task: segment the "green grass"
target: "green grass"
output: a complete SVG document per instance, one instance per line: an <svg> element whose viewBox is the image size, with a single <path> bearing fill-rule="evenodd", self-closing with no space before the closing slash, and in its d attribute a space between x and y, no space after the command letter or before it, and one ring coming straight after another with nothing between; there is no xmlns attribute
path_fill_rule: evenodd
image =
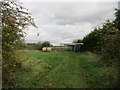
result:
<svg viewBox="0 0 120 90"><path fill-rule="evenodd" d="M15 73L16 78L15 85L16 88L57 88L90 88L90 87L94 88L98 88L111 87L111 79L113 80L115 78L109 75L111 75L108 71L112 68L114 72L114 68L100 67L97 62L99 58L99 57L94 54L90 53L79 53L64 51L43 52L39 51L29 50L25 50L20 52L22 52L22 57L21 61L22 63L22 67L20 68L16 68ZM23 58L24 56L24 60ZM113 82L115 81L112 81Z"/></svg>

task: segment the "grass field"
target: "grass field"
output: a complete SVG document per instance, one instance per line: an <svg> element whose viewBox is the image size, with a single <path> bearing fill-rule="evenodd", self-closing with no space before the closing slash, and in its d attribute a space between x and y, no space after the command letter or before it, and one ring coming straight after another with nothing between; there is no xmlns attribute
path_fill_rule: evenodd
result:
<svg viewBox="0 0 120 90"><path fill-rule="evenodd" d="M78 53L66 51L62 51L44 52L32 50L23 50L25 51L20 51L22 52L22 56L20 56L25 58L23 59L21 59L22 65L22 67L20 68L16 68L15 73L17 79L16 79L15 83L15 87L20 88L88 88L86 87L90 88L90 87L94 88L98 88L111 87L111 84L114 83L114 77L111 78L111 73L108 71L114 71L113 68L107 68L99 65L97 62L99 59L100 58L96 55L92 53Z"/></svg>

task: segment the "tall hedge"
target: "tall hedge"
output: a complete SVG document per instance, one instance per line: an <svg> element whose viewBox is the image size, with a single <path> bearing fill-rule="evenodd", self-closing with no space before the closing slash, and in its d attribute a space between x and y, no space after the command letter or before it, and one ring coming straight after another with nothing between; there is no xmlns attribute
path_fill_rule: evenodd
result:
<svg viewBox="0 0 120 90"><path fill-rule="evenodd" d="M18 60L18 56L16 54L16 50L17 46L16 44L24 38L24 34L23 30L27 28L30 25L32 25L36 27L34 23L33 19L27 11L28 10L20 5L22 4L16 1L4 0L0 2L1 7L0 5L1 10L0 8L0 13L2 21L2 58L3 62L2 60L3 67L2 68L3 73L2 71L3 76L2 74L3 82L3 88L8 88L13 87L13 82L15 77L14 72L14 68L19 64Z"/></svg>

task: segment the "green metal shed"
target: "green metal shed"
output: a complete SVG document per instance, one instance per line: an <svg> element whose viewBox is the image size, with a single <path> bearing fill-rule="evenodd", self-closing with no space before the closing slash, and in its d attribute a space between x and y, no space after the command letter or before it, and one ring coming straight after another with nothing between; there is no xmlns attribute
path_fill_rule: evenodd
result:
<svg viewBox="0 0 120 90"><path fill-rule="evenodd" d="M83 43L64 43L64 45L66 49L67 50L77 52L82 52L83 50Z"/></svg>

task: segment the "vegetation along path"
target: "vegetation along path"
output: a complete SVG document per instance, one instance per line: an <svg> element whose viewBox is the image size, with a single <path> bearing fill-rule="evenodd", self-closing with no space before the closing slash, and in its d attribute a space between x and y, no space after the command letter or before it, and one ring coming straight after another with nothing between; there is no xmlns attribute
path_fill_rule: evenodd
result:
<svg viewBox="0 0 120 90"><path fill-rule="evenodd" d="M32 50L25 50L20 52L24 53L23 54L22 57L24 56L25 58L21 60L22 62L22 67L15 70L15 75L17 79L16 79L15 83L15 87L19 88L25 88L25 87L29 88L33 87L34 88L40 88L44 87L51 88L78 88L97 87L109 87L110 85L110 83L106 67L100 67L97 62L98 58L98 56L97 56L92 53L78 53L66 51L62 51L44 52Z"/></svg>

